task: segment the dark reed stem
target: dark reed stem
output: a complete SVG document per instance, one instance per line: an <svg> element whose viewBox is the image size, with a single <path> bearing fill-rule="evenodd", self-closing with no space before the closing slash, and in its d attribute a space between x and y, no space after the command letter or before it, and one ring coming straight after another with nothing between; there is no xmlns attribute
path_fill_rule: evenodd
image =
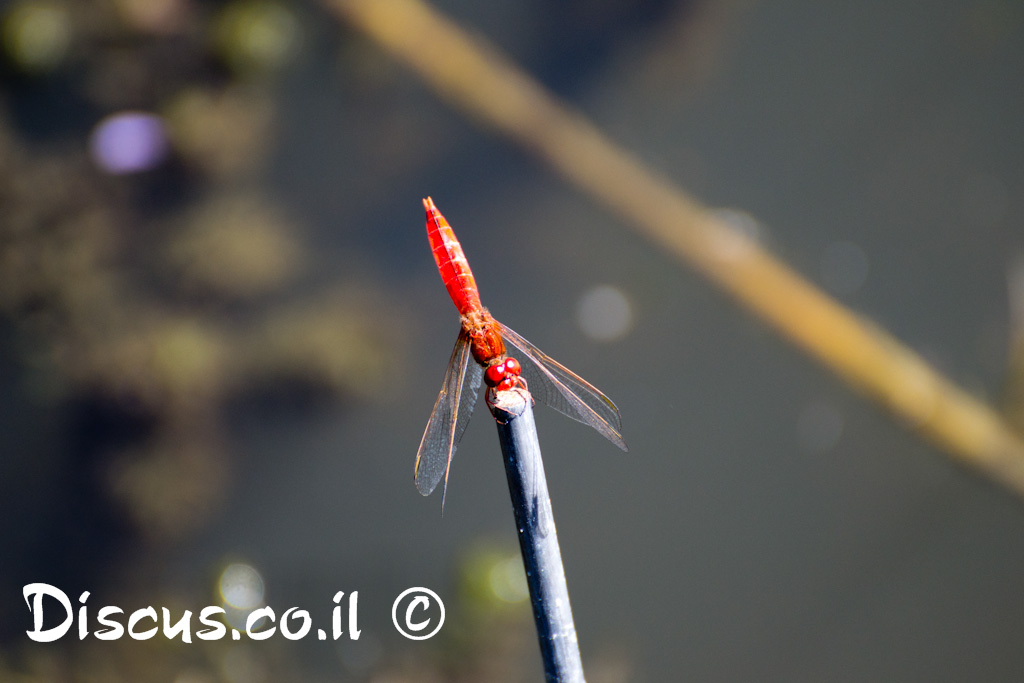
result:
<svg viewBox="0 0 1024 683"><path fill-rule="evenodd" d="M532 400L526 390L515 389L498 392L488 390L488 404L496 420L541 651L547 682L585 683L575 629L532 408Z"/></svg>

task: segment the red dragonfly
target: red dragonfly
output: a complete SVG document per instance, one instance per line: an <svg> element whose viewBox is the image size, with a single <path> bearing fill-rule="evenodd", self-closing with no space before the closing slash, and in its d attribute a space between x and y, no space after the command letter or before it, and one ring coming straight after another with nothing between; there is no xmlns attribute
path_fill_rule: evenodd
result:
<svg viewBox="0 0 1024 683"><path fill-rule="evenodd" d="M544 353L517 333L495 319L482 305L474 277L461 247L447 221L429 197L423 200L428 238L442 279L461 317L461 329L448 365L443 384L420 444L415 467L415 482L420 494L430 495L443 477L446 489L452 457L470 419L483 380L492 392L516 387L527 388L534 397L563 414L589 425L624 451L628 449L621 435L621 417L615 404L595 387ZM517 352L521 361L506 355L506 343Z"/></svg>

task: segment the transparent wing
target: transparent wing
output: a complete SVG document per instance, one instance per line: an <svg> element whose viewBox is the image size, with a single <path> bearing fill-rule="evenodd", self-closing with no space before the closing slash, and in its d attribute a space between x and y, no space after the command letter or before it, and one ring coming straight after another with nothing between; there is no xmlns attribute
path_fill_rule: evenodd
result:
<svg viewBox="0 0 1024 683"><path fill-rule="evenodd" d="M513 330L498 321L504 341L521 353L515 355L522 367L522 376L526 379L530 393L538 400L565 415L591 426L607 439L624 451L629 450L621 435L621 417L615 404L598 389L547 355Z"/></svg>
<svg viewBox="0 0 1024 683"><path fill-rule="evenodd" d="M425 496L433 492L443 477L446 489L448 473L452 457L469 421L478 397L482 379L482 368L472 359L466 331L461 331L457 340L446 371L442 389L436 401L418 450L415 468L415 483L419 492Z"/></svg>

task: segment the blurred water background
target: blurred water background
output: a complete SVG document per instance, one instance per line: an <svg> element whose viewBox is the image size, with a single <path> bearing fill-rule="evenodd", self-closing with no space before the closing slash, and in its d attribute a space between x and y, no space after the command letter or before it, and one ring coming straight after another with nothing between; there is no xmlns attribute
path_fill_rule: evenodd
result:
<svg viewBox="0 0 1024 683"><path fill-rule="evenodd" d="M583 658L590 681L1020 680L1024 661L1024 513L1020 498L959 467L580 194L518 147L477 127L366 38L315 4L266 0L22 0L1 6L0 129L0 678L13 681L538 680L542 674L529 609L520 591L515 533L491 419L480 410L456 455L445 508L412 487L412 462L459 325L427 249L420 198L431 194L462 240L490 312L609 394L619 405L631 451L625 456L588 429L541 408L538 420ZM824 290L892 332L951 378L1024 425L1024 334L1024 6L1012 0L828 3L735 1L443 2L435 7L491 42L644 161L688 189ZM34 581L57 585L73 599L90 590L89 607L199 609L207 605L301 607L326 624L336 591L360 591L360 641L194 642L78 639L75 630L51 645L34 643L21 587ZM390 623L391 600L409 586L431 586L450 608L443 635L417 644L399 637Z"/></svg>

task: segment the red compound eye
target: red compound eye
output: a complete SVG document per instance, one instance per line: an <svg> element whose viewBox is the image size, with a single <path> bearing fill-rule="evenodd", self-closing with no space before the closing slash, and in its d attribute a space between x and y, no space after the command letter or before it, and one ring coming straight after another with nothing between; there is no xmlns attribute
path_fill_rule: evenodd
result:
<svg viewBox="0 0 1024 683"><path fill-rule="evenodd" d="M488 386L495 387L505 379L506 372L505 367L505 363L497 363L488 367L485 372L485 382Z"/></svg>
<svg viewBox="0 0 1024 683"><path fill-rule="evenodd" d="M502 390L506 390L513 387L517 384L516 380L519 376L521 372L521 365L515 358L507 358L502 362L496 363L486 368L484 377L486 385Z"/></svg>

